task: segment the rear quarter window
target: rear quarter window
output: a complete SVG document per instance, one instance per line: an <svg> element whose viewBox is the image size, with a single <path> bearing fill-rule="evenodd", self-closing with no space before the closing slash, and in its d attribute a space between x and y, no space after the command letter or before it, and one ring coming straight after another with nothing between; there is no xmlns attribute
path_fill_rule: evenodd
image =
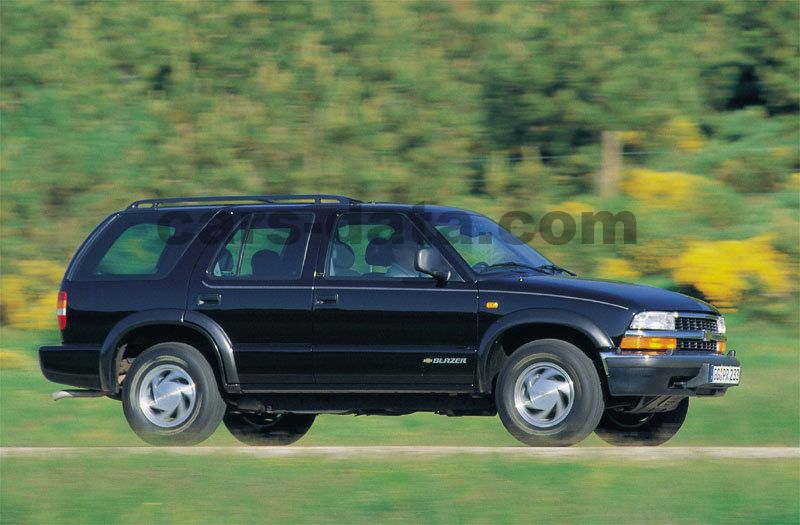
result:
<svg viewBox="0 0 800 525"><path fill-rule="evenodd" d="M213 215L207 212L203 214L184 212L173 217L166 213L142 212L122 214L112 221L86 249L86 253L79 259L74 278L78 280L139 279L158 279L167 275L175 266L187 248Z"/></svg>
<svg viewBox="0 0 800 525"><path fill-rule="evenodd" d="M175 231L174 227L150 223L130 225L112 244L95 269L94 275L156 275L159 270L159 261L162 255L167 249L169 239L173 238Z"/></svg>

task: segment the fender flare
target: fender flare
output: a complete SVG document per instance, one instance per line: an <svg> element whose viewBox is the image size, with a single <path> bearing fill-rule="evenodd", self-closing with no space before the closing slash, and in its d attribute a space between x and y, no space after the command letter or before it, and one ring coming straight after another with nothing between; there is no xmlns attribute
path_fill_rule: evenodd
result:
<svg viewBox="0 0 800 525"><path fill-rule="evenodd" d="M489 369L492 350L498 339L510 329L524 325L533 325L542 324L557 325L576 330L586 336L594 345L597 349L612 348L613 343L609 336L589 318L575 312L558 309L531 308L514 312L501 318L491 325L484 333L478 346L478 388L480 392L489 392L490 386Z"/></svg>
<svg viewBox="0 0 800 525"><path fill-rule="evenodd" d="M174 325L190 328L207 339L214 349L225 389L230 392L238 391L239 378L234 359L232 345L224 331L215 321L201 313L179 309L154 309L134 313L120 320L110 331L105 339L100 351L99 360L100 384L103 391L117 394L119 390L116 378L120 358L119 345L123 338L133 330L147 326Z"/></svg>

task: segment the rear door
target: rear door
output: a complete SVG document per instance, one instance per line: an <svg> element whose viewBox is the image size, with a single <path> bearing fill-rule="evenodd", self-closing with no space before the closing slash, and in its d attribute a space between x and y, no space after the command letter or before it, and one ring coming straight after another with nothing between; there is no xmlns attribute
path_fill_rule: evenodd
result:
<svg viewBox="0 0 800 525"><path fill-rule="evenodd" d="M232 212L234 227L222 244L209 247L202 261L195 270L189 293L188 307L209 317L218 323L230 338L240 381L246 390L269 389L288 384L312 384L314 380L311 359L311 322L313 258L308 255L317 253L311 234L314 212L271 211Z"/></svg>

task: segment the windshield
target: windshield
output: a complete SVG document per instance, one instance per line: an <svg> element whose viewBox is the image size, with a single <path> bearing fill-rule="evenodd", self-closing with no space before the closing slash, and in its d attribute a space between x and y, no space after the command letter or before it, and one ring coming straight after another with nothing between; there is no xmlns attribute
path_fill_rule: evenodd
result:
<svg viewBox="0 0 800 525"><path fill-rule="evenodd" d="M433 225L475 271L480 274L499 271L534 269L552 264L550 261L505 229L487 217L476 214L461 212L446 212L432 217Z"/></svg>

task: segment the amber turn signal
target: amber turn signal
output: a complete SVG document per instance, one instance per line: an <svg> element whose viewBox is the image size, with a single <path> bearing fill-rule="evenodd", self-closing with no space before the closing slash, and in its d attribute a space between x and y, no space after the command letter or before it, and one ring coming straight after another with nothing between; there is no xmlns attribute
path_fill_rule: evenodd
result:
<svg viewBox="0 0 800 525"><path fill-rule="evenodd" d="M726 353L726 341L718 341L716 351L717 349L717 353L724 354Z"/></svg>
<svg viewBox="0 0 800 525"><path fill-rule="evenodd" d="M677 344L677 338L656 337L634 336L624 336L620 344L620 349L625 350L663 351L671 350L675 348Z"/></svg>

